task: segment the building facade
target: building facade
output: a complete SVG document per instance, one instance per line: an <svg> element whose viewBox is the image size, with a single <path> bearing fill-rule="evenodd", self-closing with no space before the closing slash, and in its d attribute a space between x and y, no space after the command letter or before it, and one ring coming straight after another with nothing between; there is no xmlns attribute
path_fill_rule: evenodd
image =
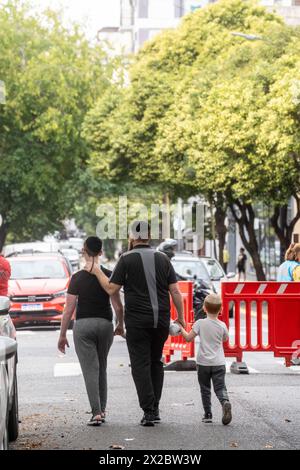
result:
<svg viewBox="0 0 300 470"><path fill-rule="evenodd" d="M182 17L190 13L211 3L215 3L218 0L120 0L120 26L116 28L109 25L98 32L99 38L104 39L111 43L115 49L117 54L123 52L128 54L137 52L146 41L152 38L162 30L175 28L180 22ZM294 26L300 25L300 0L261 0L261 4L267 7L268 11L275 11L284 18L287 24Z"/></svg>

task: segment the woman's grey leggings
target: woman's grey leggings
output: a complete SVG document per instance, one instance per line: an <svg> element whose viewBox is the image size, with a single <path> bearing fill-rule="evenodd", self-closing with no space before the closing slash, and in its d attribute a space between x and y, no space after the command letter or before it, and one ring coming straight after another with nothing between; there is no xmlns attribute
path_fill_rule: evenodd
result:
<svg viewBox="0 0 300 470"><path fill-rule="evenodd" d="M74 325L73 335L76 352L80 363L93 416L97 416L106 410L107 396L107 357L113 341L113 323L103 318L84 318L76 321Z"/></svg>

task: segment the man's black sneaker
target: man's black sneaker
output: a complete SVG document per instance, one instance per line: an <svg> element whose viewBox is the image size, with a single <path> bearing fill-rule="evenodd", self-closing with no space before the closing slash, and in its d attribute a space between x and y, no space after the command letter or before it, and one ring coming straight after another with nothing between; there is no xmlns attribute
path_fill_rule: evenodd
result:
<svg viewBox="0 0 300 470"><path fill-rule="evenodd" d="M145 413L142 419L140 424L143 426L148 427L154 426L155 424L155 417L154 413Z"/></svg>
<svg viewBox="0 0 300 470"><path fill-rule="evenodd" d="M222 404L223 412L222 421L223 425L228 425L232 421L232 417L231 404L229 401L227 401Z"/></svg>
<svg viewBox="0 0 300 470"><path fill-rule="evenodd" d="M205 413L202 419L202 422L205 423L212 423L212 413Z"/></svg>
<svg viewBox="0 0 300 470"><path fill-rule="evenodd" d="M156 408L154 411L154 418L155 418L154 422L156 423L160 423L161 421L160 415L159 408Z"/></svg>

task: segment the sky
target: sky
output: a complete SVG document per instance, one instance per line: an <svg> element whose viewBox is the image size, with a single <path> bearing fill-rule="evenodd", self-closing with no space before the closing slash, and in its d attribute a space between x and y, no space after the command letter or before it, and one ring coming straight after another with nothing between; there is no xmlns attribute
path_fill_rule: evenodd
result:
<svg viewBox="0 0 300 470"><path fill-rule="evenodd" d="M61 7L64 9L67 20L74 20L81 23L83 21L87 23L89 35L95 36L97 31L102 27L107 26L118 26L120 13L119 8L120 0L31 0L37 9L43 9L49 7Z"/></svg>

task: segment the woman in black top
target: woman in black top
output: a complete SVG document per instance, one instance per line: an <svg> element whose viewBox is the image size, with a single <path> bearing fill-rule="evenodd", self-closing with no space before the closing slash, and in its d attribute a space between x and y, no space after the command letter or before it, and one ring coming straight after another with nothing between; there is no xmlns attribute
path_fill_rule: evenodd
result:
<svg viewBox="0 0 300 470"><path fill-rule="evenodd" d="M109 296L100 285L96 277L91 273L85 270L81 270L72 276L68 290L65 309L62 321L61 330L58 347L61 352L65 353L65 346L69 347L66 333L73 313L76 307L76 320L73 331L73 335L76 352L81 366L92 411L92 417L87 425L101 425L105 420L105 414L107 398L107 357L113 341L113 315ZM96 237L90 237L85 241L83 252L86 262L93 265L99 265L99 257L102 253L102 241ZM123 317L123 308L119 294L111 296L111 300L118 320L115 336L124 334ZM101 267L105 275L110 278L111 271Z"/></svg>

